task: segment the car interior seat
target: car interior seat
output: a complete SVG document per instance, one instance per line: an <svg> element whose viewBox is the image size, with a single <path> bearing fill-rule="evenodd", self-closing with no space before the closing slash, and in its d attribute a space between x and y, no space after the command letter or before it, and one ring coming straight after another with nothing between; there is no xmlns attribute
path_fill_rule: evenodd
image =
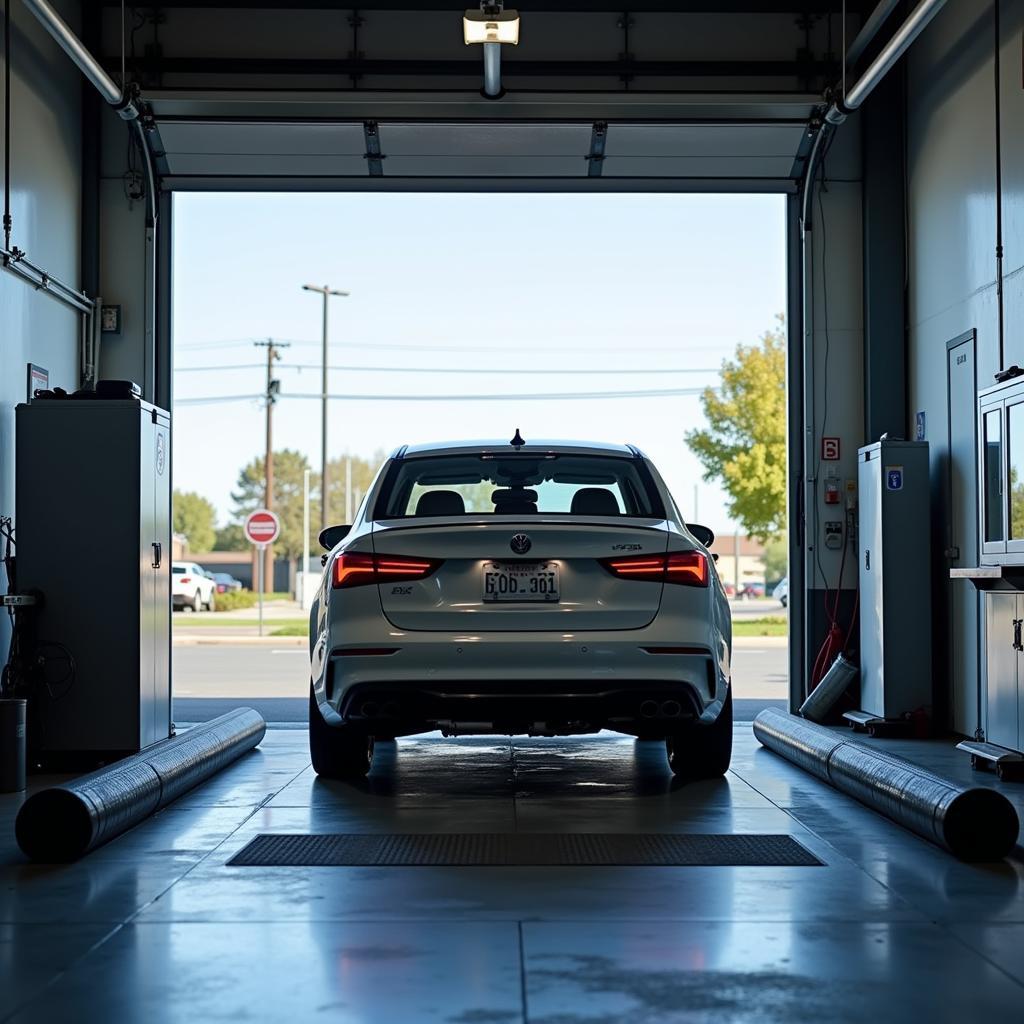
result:
<svg viewBox="0 0 1024 1024"><path fill-rule="evenodd" d="M574 495L571 503L570 512L574 514L601 516L616 516L621 514L616 497L610 490L600 487L587 487L579 489Z"/></svg>
<svg viewBox="0 0 1024 1024"><path fill-rule="evenodd" d="M414 515L421 516L448 516L461 515L465 513L465 503L463 497L458 492L450 490L436 490L426 492L418 499Z"/></svg>

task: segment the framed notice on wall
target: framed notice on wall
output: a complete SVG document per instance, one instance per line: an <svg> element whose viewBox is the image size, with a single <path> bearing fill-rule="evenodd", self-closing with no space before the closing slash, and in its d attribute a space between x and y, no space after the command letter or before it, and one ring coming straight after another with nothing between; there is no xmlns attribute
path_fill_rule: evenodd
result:
<svg viewBox="0 0 1024 1024"><path fill-rule="evenodd" d="M27 363L27 401L31 402L37 389L42 390L48 389L49 385L49 377L48 370L31 363Z"/></svg>

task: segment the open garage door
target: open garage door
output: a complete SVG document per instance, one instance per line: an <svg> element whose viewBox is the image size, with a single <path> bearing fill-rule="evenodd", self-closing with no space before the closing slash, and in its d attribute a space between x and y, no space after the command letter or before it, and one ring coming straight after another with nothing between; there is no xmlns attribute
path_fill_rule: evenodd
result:
<svg viewBox="0 0 1024 1024"><path fill-rule="evenodd" d="M165 186L173 190L275 189L526 190L717 191L794 191L807 155L813 99L747 100L731 98L701 103L659 102L623 94L555 104L542 98L505 99L496 118L494 103L433 100L419 104L385 97L270 99L263 95L193 96L178 93L152 96L153 144ZM616 119L593 120L594 110L614 111Z"/></svg>

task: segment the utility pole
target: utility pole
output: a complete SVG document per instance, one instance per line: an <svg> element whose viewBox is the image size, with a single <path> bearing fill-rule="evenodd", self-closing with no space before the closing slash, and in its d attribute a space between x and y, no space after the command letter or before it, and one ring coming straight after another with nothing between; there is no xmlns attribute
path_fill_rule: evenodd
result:
<svg viewBox="0 0 1024 1024"><path fill-rule="evenodd" d="M273 361L280 358L280 350L289 347L289 343L275 342L271 339L254 342L255 347L266 347L267 353L265 400L266 426L265 453L265 488L264 507L269 511L273 511L274 495L274 467L272 422L273 408L280 390L280 381L273 378ZM273 553L271 544L264 547L263 588L265 593L273 592Z"/></svg>
<svg viewBox="0 0 1024 1024"><path fill-rule="evenodd" d="M321 430L321 530L330 525L328 519L328 431L327 427L328 421L327 411L328 401L328 301L331 296L347 297L350 293L342 290L332 289L327 285L316 286L306 284L302 286L303 290L319 293L322 297L322 378L321 399L322 403Z"/></svg>

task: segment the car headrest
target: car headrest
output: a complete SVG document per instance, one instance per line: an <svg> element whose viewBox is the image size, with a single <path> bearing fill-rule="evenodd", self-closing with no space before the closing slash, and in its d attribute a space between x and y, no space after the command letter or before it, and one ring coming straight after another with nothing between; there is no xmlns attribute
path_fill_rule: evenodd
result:
<svg viewBox="0 0 1024 1024"><path fill-rule="evenodd" d="M578 490L574 495L571 504L570 512L574 514L601 516L616 516L620 514L619 506L614 494L609 489L598 487L589 487Z"/></svg>
<svg viewBox="0 0 1024 1024"><path fill-rule="evenodd" d="M450 490L436 490L426 492L419 497L415 512L416 516L437 516L460 515L465 514L465 503L463 497L458 492Z"/></svg>
<svg viewBox="0 0 1024 1024"><path fill-rule="evenodd" d="M516 515L537 513L537 491L530 489L500 489L492 492L491 499L495 506L494 514Z"/></svg>

